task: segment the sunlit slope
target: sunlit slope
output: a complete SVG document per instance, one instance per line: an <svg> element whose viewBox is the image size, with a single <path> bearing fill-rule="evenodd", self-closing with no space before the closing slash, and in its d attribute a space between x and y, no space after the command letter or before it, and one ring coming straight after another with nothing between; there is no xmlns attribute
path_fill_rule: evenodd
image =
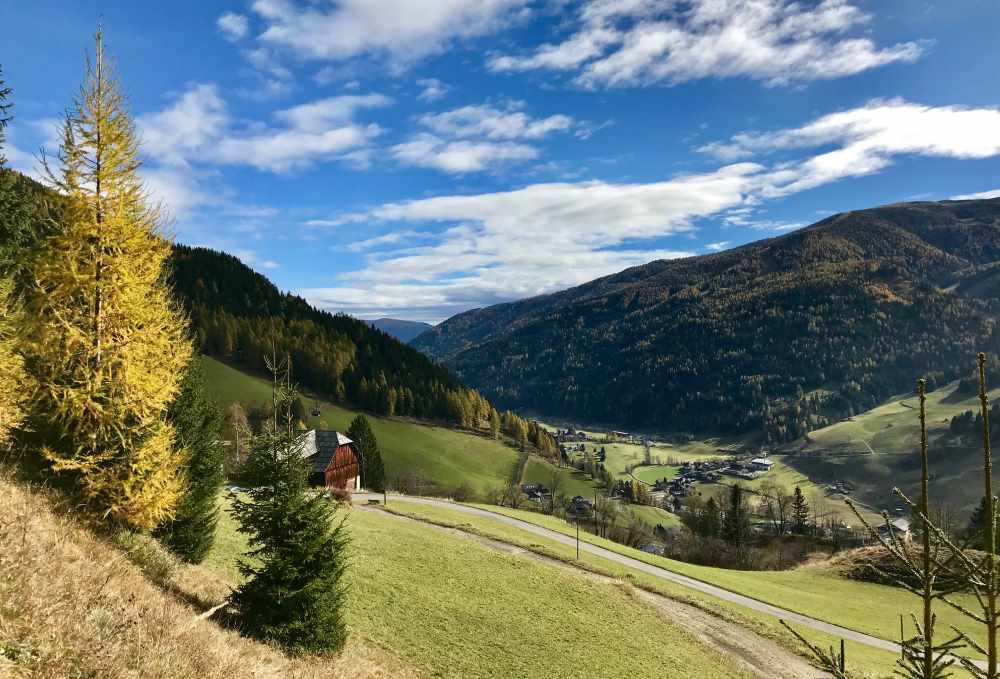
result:
<svg viewBox="0 0 1000 679"><path fill-rule="evenodd" d="M400 477L416 475L437 486L453 488L466 483L473 493L482 497L502 485L509 476L516 462L516 452L499 442L468 432L424 424L410 419L368 416L380 446L386 469L386 478L391 482ZM226 407L236 400L248 406L269 403L271 399L271 385L264 380L244 373L209 357L202 357L207 383L218 402ZM319 417L308 416L307 426L344 431L358 413L321 401ZM304 397L307 410L312 411L314 400Z"/></svg>

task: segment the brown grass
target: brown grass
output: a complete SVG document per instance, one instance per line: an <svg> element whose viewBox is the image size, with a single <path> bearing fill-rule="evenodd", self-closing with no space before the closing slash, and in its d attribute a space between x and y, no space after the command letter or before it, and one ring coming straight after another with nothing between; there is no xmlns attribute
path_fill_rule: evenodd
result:
<svg viewBox="0 0 1000 679"><path fill-rule="evenodd" d="M275 677L324 678L408 677L416 673L385 652L353 638L339 658L288 657L277 649L252 641L199 616L226 597L228 585L199 567L180 564L148 537L123 534L108 540L82 527L59 502L58 496L16 482L0 468L0 677L67 677L205 679L218 676L234 679Z"/></svg>

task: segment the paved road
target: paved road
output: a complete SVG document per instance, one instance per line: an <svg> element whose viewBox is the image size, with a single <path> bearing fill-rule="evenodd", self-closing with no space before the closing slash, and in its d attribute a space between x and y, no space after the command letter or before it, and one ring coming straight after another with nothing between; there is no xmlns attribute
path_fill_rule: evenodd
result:
<svg viewBox="0 0 1000 679"><path fill-rule="evenodd" d="M793 623L882 650L899 653L901 647L896 643L816 619L760 601L756 599L679 574L586 542L580 541L580 550L643 572L657 578L684 586L702 593L764 613L772 615ZM576 546L575 538L522 520L450 501L394 495L389 500L390 504L396 502L405 502L438 506L462 513L483 517L518 528L542 537L570 546ZM359 493L353 497L363 500L373 499L382 500L382 496Z"/></svg>

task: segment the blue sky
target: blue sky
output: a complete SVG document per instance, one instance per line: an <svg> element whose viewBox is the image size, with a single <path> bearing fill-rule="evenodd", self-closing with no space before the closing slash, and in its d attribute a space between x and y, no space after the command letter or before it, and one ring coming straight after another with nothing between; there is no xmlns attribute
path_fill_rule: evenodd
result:
<svg viewBox="0 0 1000 679"><path fill-rule="evenodd" d="M232 252L276 282L335 312L437 321L466 309L569 287L653 259L711 252L795 229L832 213L893 202L1000 193L1000 8L994 0L578 0L263 0L162 3L0 0L1 64L16 105L6 151L11 166L35 172L40 147L54 153L56 121L78 87L96 23L101 20L144 141L144 174L152 193L170 209L177 240Z"/></svg>

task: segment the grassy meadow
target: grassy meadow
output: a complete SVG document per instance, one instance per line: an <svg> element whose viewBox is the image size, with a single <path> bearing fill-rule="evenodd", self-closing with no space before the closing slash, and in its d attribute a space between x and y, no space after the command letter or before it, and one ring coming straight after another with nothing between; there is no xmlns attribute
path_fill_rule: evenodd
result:
<svg viewBox="0 0 1000 679"><path fill-rule="evenodd" d="M820 566L805 566L789 571L741 571L694 565L650 554L609 541L589 533L580 532L581 540L673 572L681 574L778 606L854 630L889 640L899 639L899 613L918 612L920 599L900 588L850 580L829 572ZM521 529L485 517L470 515L444 507L422 505L401 500L393 504L393 509L441 523L459 526L530 548L538 548L569 558L576 558L574 549ZM741 615L750 615L746 609L735 604L727 604L707 595L697 594L679 585L664 582L593 555L585 554L580 558L604 571L628 574L631 579L671 595L693 598ZM481 508L551 529L572 537L576 535L575 526L556 517L520 510L483 506ZM955 625L982 641L984 637L978 626L972 625L949 606L940 605L936 609L941 626ZM776 621L769 615L751 615L764 621L778 631ZM970 596L958 598L968 605L973 601Z"/></svg>
<svg viewBox="0 0 1000 679"><path fill-rule="evenodd" d="M453 677L652 677L702 677L708 679L746 676L729 661L628 593L627 588L596 582L566 569L501 551L461 534L454 534L381 511L343 510L351 536L352 566L348 573L348 625L357 643L390 650L402 661L428 676ZM239 582L234 562L243 549L243 540L226 514L219 526L217 543L205 566L230 582Z"/></svg>
<svg viewBox="0 0 1000 679"><path fill-rule="evenodd" d="M553 472L558 475L560 486L557 491L567 497L573 497L577 495L593 498L595 489L598 487L591 478L582 472L569 467L559 467L542 458L530 456L526 465L522 479L524 483L540 483L551 489Z"/></svg>
<svg viewBox="0 0 1000 679"><path fill-rule="evenodd" d="M379 443L389 482L404 474L418 474L438 485L454 488L466 483L476 496L485 497L494 489L501 487L512 471L517 459L516 451L502 443L474 433L425 424L411 419L382 417L367 415ZM209 388L220 405L227 406L236 400L247 405L269 403L271 397L270 384L265 380L251 376L204 355L201 359ZM309 427L346 431L351 421L359 413L325 402L319 402L321 413L318 417L308 416L306 423ZM307 411L312 410L314 400L303 395Z"/></svg>
<svg viewBox="0 0 1000 679"><path fill-rule="evenodd" d="M750 582L761 573L732 571L691 565L648 554L581 532L582 540L669 570L680 573L830 622L892 640L898 636L898 614L892 606L899 605L901 611L917 610L918 600L902 590L850 581L819 571L802 570L772 574L776 576L789 576L787 589L778 577L775 582L757 585ZM594 555L583 553L577 563L575 548L486 517L471 515L446 507L408 503L401 499L394 503L390 496L392 511L504 541L623 579L645 589L694 604L719 616L750 628L799 652L805 651L780 625L775 617L739 606ZM896 655L855 642L847 641L848 669L853 677L886 677L892 674ZM482 507L574 536L575 527L557 518L519 510ZM797 630L813 643L825 648L839 643L839 638L800 626ZM876 608L876 623L858 624L866 616L871 596L890 597ZM799 596L805 594L804 606L799 606ZM750 584L749 591L739 589Z"/></svg>
<svg viewBox="0 0 1000 679"><path fill-rule="evenodd" d="M854 496L866 503L893 511L902 506L889 492L895 485L912 495L919 485L919 461L916 455L919 445L918 401L914 394L893 399L879 407L814 432L784 449L791 454L784 458L785 463L813 479L825 482L847 479L857 487ZM955 382L927 394L928 430L932 477L931 495L963 512L971 511L982 495L981 465L982 449L972 437L962 441L949 434L950 419L968 410L977 411L979 404L976 396L955 394ZM991 392L991 400L1000 397L1000 388Z"/></svg>

